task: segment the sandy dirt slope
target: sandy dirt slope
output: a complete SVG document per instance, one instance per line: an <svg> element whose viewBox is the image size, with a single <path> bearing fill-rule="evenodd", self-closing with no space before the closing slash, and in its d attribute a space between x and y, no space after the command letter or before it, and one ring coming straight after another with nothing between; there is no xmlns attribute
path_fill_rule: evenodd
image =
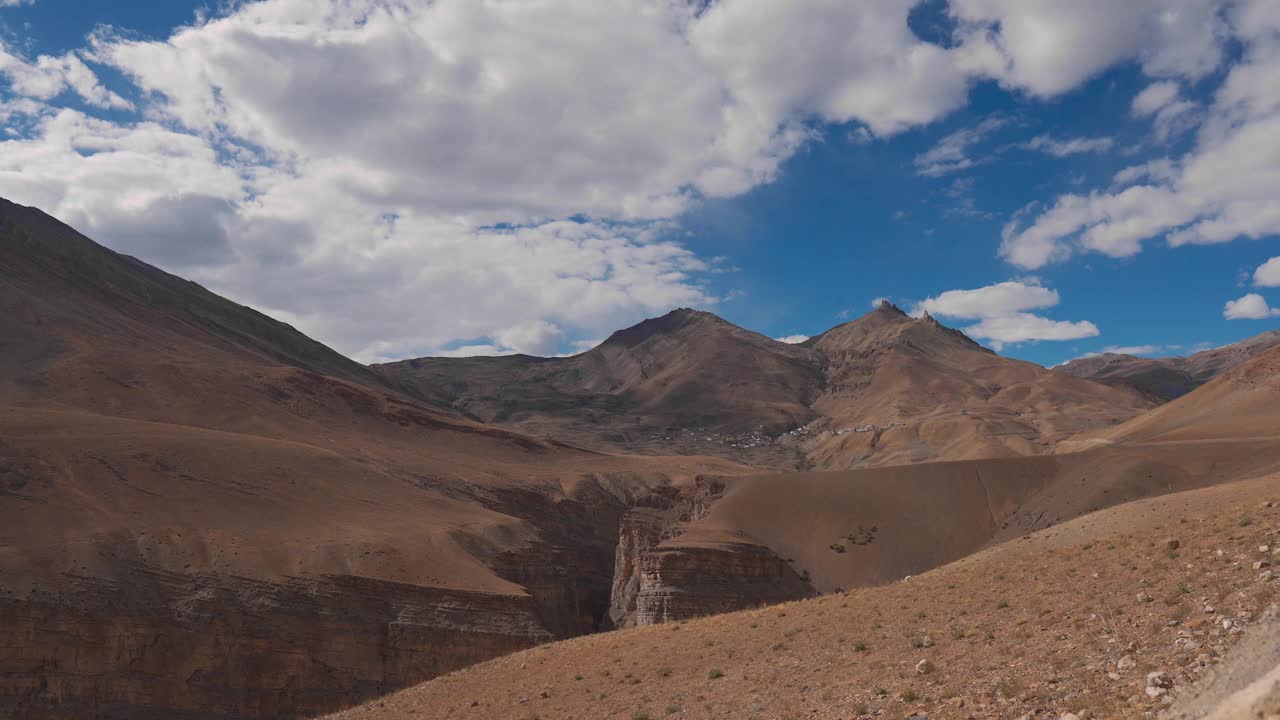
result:
<svg viewBox="0 0 1280 720"><path fill-rule="evenodd" d="M1165 672L1175 695L1201 675L1275 597L1276 580L1254 563L1270 563L1279 536L1280 513L1268 504L1280 494L1280 478L1273 476L1120 505L995 547L905 581L679 624L626 630L548 645L463 670L333 717L338 718L813 718L902 717L925 712L936 718L1058 717L1065 712L1090 712L1096 717L1137 718L1162 707L1165 693L1147 694L1149 672Z"/></svg>

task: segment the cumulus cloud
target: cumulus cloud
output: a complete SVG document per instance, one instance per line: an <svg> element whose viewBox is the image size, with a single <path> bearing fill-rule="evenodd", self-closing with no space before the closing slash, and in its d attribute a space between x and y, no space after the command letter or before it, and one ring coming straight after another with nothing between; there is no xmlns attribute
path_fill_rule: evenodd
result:
<svg viewBox="0 0 1280 720"><path fill-rule="evenodd" d="M1263 287L1280 287L1280 257L1273 257L1258 267L1253 274L1253 281L1256 286Z"/></svg>
<svg viewBox="0 0 1280 720"><path fill-rule="evenodd" d="M970 336L987 341L998 351L1009 345L1041 340L1069 340L1095 336L1099 334L1098 328L1090 321L1057 321L1027 311L1056 306L1061 301L1057 291L1043 287L1035 282L1008 281L974 289L947 291L918 303L913 312L917 314L925 312L942 316L980 321L962 329Z"/></svg>
<svg viewBox="0 0 1280 720"><path fill-rule="evenodd" d="M1271 317L1280 316L1280 308L1270 308L1265 298L1258 293L1249 293L1237 299L1228 301L1224 306L1223 317L1227 319L1263 319Z"/></svg>
<svg viewBox="0 0 1280 720"><path fill-rule="evenodd" d="M670 220L707 197L730 197L775 179L782 164L832 122L866 142L936 121L965 103L970 85L986 78L1037 96L1059 95L1108 65L1134 58L1151 78L1195 80L1220 64L1224 22L1210 3L1193 0L1061 3L1038 0L951 0L955 36L938 45L916 37L906 22L917 0L768 2L653 0L511 2L347 0L266 0L232 4L158 40L99 30L84 50L32 58L6 47L0 56L8 96L0 109L12 137L0 145L0 195L46 209L116 248L157 262L261 308L366 361L445 351L551 353L678 305L707 306L719 299L706 285L717 265L677 243ZM1246 102L1268 88L1266 67L1236 73L1219 96L1223 120L1200 143L1217 148L1269 110ZM922 175L941 175L971 166L974 146L1005 121L995 119L949 139L917 162ZM1238 226L1258 219L1249 206L1224 206L1218 218ZM1179 162L1180 181L1216 170ZM1052 255L1060 239L1041 231ZM1197 238L1228 231L1204 226Z"/></svg>
<svg viewBox="0 0 1280 720"><path fill-rule="evenodd" d="M94 72L72 51L59 56L41 55L31 62L11 52L0 40L0 75L8 80L11 92L18 95L47 101L69 90L75 93L87 104L101 108L124 109L133 107L131 103L103 86Z"/></svg>
<svg viewBox="0 0 1280 720"><path fill-rule="evenodd" d="M29 59L5 50L0 71L28 107L7 100L2 112L28 124L0 149L0 194L48 210L99 240L199 280L212 288L268 311L362 360L446 351L554 353L673 306L715 304L706 282L718 266L681 246L667 221L703 198L733 196L775 178L781 163L814 138L816 123L849 123L868 140L934 121L965 102L969 85L984 73L983 49L924 43L907 26L914 0L861 4L824 0L790 3L608 1L388 3L384 0L267 0L229 5L162 39L142 39L103 27L81 51ZM60 103L71 91L92 108L123 110L136 95L142 119L106 121ZM105 67L129 81L123 95L104 87L92 68Z"/></svg>
<svg viewBox="0 0 1280 720"><path fill-rule="evenodd" d="M797 344L802 343L810 339L810 336L797 334L795 335L790 335L782 337L773 338L779 342L790 344Z"/></svg>
<svg viewBox="0 0 1280 720"><path fill-rule="evenodd" d="M978 323L964 328L964 332L975 338L987 340L995 350L1000 350L1007 346L1031 341L1050 340L1071 340L1099 336L1099 330L1094 323L1087 321L1059 321L1028 313L1014 313L994 317L984 318Z"/></svg>
<svg viewBox="0 0 1280 720"><path fill-rule="evenodd" d="M1037 285L1014 281L1007 281L975 289L963 290L950 290L929 298L917 304L915 311L965 319L989 317L1055 306L1061 301L1057 291Z"/></svg>
<svg viewBox="0 0 1280 720"><path fill-rule="evenodd" d="M1194 149L1174 163L1126 170L1116 181L1149 181L1112 192L1064 195L1043 209L1036 208L1011 221L1004 229L1000 254L1016 266L1032 270L1082 251L1098 252L1117 258L1140 253L1143 241L1163 235L1170 245L1220 243L1241 237L1256 238L1280 232L1280 208L1269 189L1280 185L1280 94L1273 79L1280 73L1280 25L1272 3L1255 2L1241 5L1233 17L1233 26L1246 45L1244 61L1232 67L1209 108Z"/></svg>
<svg viewBox="0 0 1280 720"><path fill-rule="evenodd" d="M1053 0L950 0L950 11L959 22L961 39L975 54L981 49L989 64L984 69L1004 84L1044 97L1058 96L1119 61L1137 60L1147 74L1157 77L1201 78L1219 67L1229 33L1217 0L1135 0L1119 3L1108 0L1078 0L1070 3Z"/></svg>

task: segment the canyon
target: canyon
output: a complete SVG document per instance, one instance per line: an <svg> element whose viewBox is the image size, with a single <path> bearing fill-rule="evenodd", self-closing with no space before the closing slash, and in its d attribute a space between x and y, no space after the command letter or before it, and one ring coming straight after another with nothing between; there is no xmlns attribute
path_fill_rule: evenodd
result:
<svg viewBox="0 0 1280 720"><path fill-rule="evenodd" d="M40 211L0 201L0 712L16 718L308 718L522 649L618 628L640 628L892 583L1111 506L1280 471L1274 420L1276 353L1262 348L1174 402L999 356L927 315L912 317L887 303L802 344L783 344L701 311L682 309L617 332L592 351L568 358L426 358L365 367L271 318L90 240Z"/></svg>

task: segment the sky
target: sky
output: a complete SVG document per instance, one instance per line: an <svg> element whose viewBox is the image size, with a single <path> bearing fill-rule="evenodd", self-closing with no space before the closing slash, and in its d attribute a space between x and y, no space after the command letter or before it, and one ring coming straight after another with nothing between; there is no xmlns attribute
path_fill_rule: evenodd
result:
<svg viewBox="0 0 1280 720"><path fill-rule="evenodd" d="M251 2L0 0L0 196L43 209L107 246L142 259L272 315L363 362L430 355L578 353L620 328L679 306L703 308L770 337L798 341L865 313L883 297L916 315L925 311L1004 354L1048 365L1103 351L1166 356L1219 346L1280 325L1280 0L875 0L435 0L263 0Z"/></svg>

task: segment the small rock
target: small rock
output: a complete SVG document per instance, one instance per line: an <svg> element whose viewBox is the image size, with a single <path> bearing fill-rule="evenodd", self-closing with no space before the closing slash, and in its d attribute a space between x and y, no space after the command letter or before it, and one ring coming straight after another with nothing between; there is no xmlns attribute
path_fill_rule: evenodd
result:
<svg viewBox="0 0 1280 720"><path fill-rule="evenodd" d="M1134 668L1136 665L1136 661L1130 656L1127 655L1120 658L1116 663L1117 670L1122 671L1128 670Z"/></svg>
<svg viewBox="0 0 1280 720"><path fill-rule="evenodd" d="M926 635L921 638L921 642L922 646L926 648L933 647L935 643L931 636Z"/></svg>
<svg viewBox="0 0 1280 720"><path fill-rule="evenodd" d="M1206 604L1204 607L1204 614L1213 614L1217 611L1210 605Z"/></svg>
<svg viewBox="0 0 1280 720"><path fill-rule="evenodd" d="M931 661L927 659L922 659L916 664L915 669L918 674L930 674L935 671L936 667Z"/></svg>
<svg viewBox="0 0 1280 720"><path fill-rule="evenodd" d="M1157 687L1149 686L1145 689L1145 693L1152 698L1157 698L1168 693L1168 689Z"/></svg>
<svg viewBox="0 0 1280 720"><path fill-rule="evenodd" d="M1060 718L1060 720L1081 720L1076 714L1072 713L1064 713Z"/></svg>
<svg viewBox="0 0 1280 720"><path fill-rule="evenodd" d="M1169 689L1173 687L1173 681L1166 671L1155 671L1147 674L1146 683L1148 688L1153 688Z"/></svg>
<svg viewBox="0 0 1280 720"><path fill-rule="evenodd" d="M1108 678L1113 681L1118 681L1121 679L1121 675L1116 672L1108 672L1107 675Z"/></svg>
<svg viewBox="0 0 1280 720"><path fill-rule="evenodd" d="M1267 582L1271 580L1273 576L1272 570L1266 570L1259 574L1258 579L1259 582Z"/></svg>
<svg viewBox="0 0 1280 720"><path fill-rule="evenodd" d="M473 700L471 704L471 707L478 707L480 704L478 700Z"/></svg>
<svg viewBox="0 0 1280 720"><path fill-rule="evenodd" d="M1145 592L1139 592L1136 597L1138 601L1146 603L1153 602L1152 596Z"/></svg>
<svg viewBox="0 0 1280 720"><path fill-rule="evenodd" d="M1266 544L1258 545L1258 551L1261 553L1266 553L1271 550L1270 546Z"/></svg>
<svg viewBox="0 0 1280 720"><path fill-rule="evenodd" d="M1253 570L1261 570L1265 568L1270 566L1270 562L1266 560L1259 560L1261 561L1256 561L1252 564Z"/></svg>
<svg viewBox="0 0 1280 720"><path fill-rule="evenodd" d="M549 689L543 689L540 693L540 697L544 699L546 699L550 697L550 693Z"/></svg>

